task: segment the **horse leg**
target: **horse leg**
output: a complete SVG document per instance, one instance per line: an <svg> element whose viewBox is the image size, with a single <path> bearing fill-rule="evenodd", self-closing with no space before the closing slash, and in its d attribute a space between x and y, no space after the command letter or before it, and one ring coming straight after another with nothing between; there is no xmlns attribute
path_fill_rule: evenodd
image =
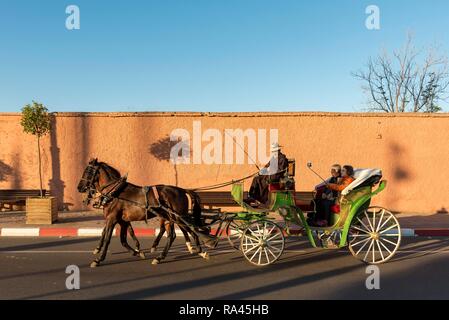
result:
<svg viewBox="0 0 449 320"><path fill-rule="evenodd" d="M143 251L140 250L140 243L136 236L132 226L131 223L128 223L129 227L129 233L133 240L134 240L136 247L135 253L139 255L141 259L145 259L145 255Z"/></svg>
<svg viewBox="0 0 449 320"><path fill-rule="evenodd" d="M190 238L188 232L184 226L179 226L183 234L186 241L186 243L185 241L188 250L191 254L195 253L191 244Z"/></svg>
<svg viewBox="0 0 449 320"><path fill-rule="evenodd" d="M91 264L90 266L92 267L96 267L97 266L105 259L112 235L116 223L117 222L111 219L108 219L105 228L105 233L104 244L100 252L100 257L96 258Z"/></svg>
<svg viewBox="0 0 449 320"><path fill-rule="evenodd" d="M150 252L155 252L163 235L165 232L165 226L166 220L162 219L160 221L160 227L159 232L153 243L152 248L151 246Z"/></svg>
<svg viewBox="0 0 449 320"><path fill-rule="evenodd" d="M163 251L157 258L153 259L152 264L156 264L160 263L163 259L165 259L172 244L176 237L176 234L174 228L174 223L170 222L165 224L170 226L167 229L168 237L166 245Z"/></svg>
<svg viewBox="0 0 449 320"><path fill-rule="evenodd" d="M105 235L106 229L106 225L103 229L102 234L98 245L95 250L94 248L93 254L95 255L99 253L103 246L104 242Z"/></svg>
<svg viewBox="0 0 449 320"><path fill-rule="evenodd" d="M127 232L129 227L131 233L132 228L131 224L129 222L121 221L120 223L119 221L120 227L120 240L123 247L133 254L133 256L140 255L140 251L138 249L134 249L131 247L130 246L127 241Z"/></svg>
<svg viewBox="0 0 449 320"><path fill-rule="evenodd" d="M192 238L193 236L195 243L195 247L196 245L198 255L207 260L209 260L209 255L207 251L203 252L202 249L200 241L198 235L196 233L192 232Z"/></svg>

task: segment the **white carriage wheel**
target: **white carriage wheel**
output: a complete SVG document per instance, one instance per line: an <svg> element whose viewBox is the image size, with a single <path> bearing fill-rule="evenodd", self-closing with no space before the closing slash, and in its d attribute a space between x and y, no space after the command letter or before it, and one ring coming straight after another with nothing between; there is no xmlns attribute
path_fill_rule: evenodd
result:
<svg viewBox="0 0 449 320"><path fill-rule="evenodd" d="M241 239L241 250L246 259L251 263L258 266L264 266L276 262L284 251L285 241L283 230L278 225L270 221L260 220L252 223L244 230Z"/></svg>
<svg viewBox="0 0 449 320"><path fill-rule="evenodd" d="M240 250L241 238L245 228L246 228L246 222L241 220L232 220L227 224L226 228L226 232L228 241L232 248L237 249L235 250Z"/></svg>
<svg viewBox="0 0 449 320"><path fill-rule="evenodd" d="M380 264L385 262L392 258L400 246L401 238L401 231L399 223L395 216L389 211L380 207L370 207L354 219L350 228L348 236L348 244L351 254L358 259L368 264Z"/></svg>

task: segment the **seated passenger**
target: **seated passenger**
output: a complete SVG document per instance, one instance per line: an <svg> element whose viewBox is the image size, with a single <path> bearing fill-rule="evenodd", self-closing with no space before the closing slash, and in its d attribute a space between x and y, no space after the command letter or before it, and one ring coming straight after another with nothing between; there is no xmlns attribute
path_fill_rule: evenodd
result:
<svg viewBox="0 0 449 320"><path fill-rule="evenodd" d="M332 183L326 182L326 188L332 192L337 192L337 197L333 198L333 200L327 201L322 201L321 203L322 207L320 208L324 215L324 219L318 220L315 225L320 227L324 227L328 225L330 221L331 209L332 205L334 205L336 200L341 195L339 194L356 179L353 177L354 171L353 167L349 165L345 165L341 170L341 178L337 178L337 183ZM323 197L325 197L325 193L323 193Z"/></svg>
<svg viewBox="0 0 449 320"><path fill-rule="evenodd" d="M354 175L354 171L353 167L349 165L344 165L341 171L341 177L338 181L337 183L329 183L328 182L327 187L331 190L337 191L339 193L352 183L355 179L353 176Z"/></svg>
<svg viewBox="0 0 449 320"><path fill-rule="evenodd" d="M312 225L319 226L326 226L329 220L330 216L330 209L332 205L334 205L338 195L338 192L330 189L326 185L325 189L319 197L314 199L316 206L316 216L311 219L310 222ZM338 164L334 164L331 168L331 177L326 180L327 184L337 184L338 180L341 176L341 166Z"/></svg>
<svg viewBox="0 0 449 320"><path fill-rule="evenodd" d="M273 143L270 149L272 156L269 162L260 170L259 175L254 177L251 187L249 191L249 198L245 201L248 203L256 202L256 204L265 204L268 200L268 187L269 183L278 182L284 175L288 167L288 160L285 154L281 153L281 146L277 143Z"/></svg>

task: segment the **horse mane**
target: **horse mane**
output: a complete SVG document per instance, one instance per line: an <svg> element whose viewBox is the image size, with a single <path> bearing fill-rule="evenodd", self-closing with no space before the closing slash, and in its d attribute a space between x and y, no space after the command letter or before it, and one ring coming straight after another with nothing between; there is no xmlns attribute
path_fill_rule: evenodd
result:
<svg viewBox="0 0 449 320"><path fill-rule="evenodd" d="M117 179L121 177L121 175L119 171L111 166L104 162L98 162L99 165L102 166L108 176L109 179Z"/></svg>

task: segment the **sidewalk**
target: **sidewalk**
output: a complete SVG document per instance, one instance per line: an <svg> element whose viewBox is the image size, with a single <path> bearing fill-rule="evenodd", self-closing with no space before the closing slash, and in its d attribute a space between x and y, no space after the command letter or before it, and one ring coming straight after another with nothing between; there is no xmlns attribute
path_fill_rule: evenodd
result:
<svg viewBox="0 0 449 320"><path fill-rule="evenodd" d="M104 220L101 209L92 211L72 212L59 212L58 217L58 221L51 225L29 225L25 223L25 212L21 211L11 212L0 212L0 236L7 236L97 236L101 235L104 224ZM449 213L424 214L401 213L396 215L400 223L403 236L449 236ZM152 236L159 231L159 219L150 219L147 225L144 221L134 222L132 224L137 236ZM116 228L115 235L118 235L120 229ZM176 234L181 234L178 229Z"/></svg>

